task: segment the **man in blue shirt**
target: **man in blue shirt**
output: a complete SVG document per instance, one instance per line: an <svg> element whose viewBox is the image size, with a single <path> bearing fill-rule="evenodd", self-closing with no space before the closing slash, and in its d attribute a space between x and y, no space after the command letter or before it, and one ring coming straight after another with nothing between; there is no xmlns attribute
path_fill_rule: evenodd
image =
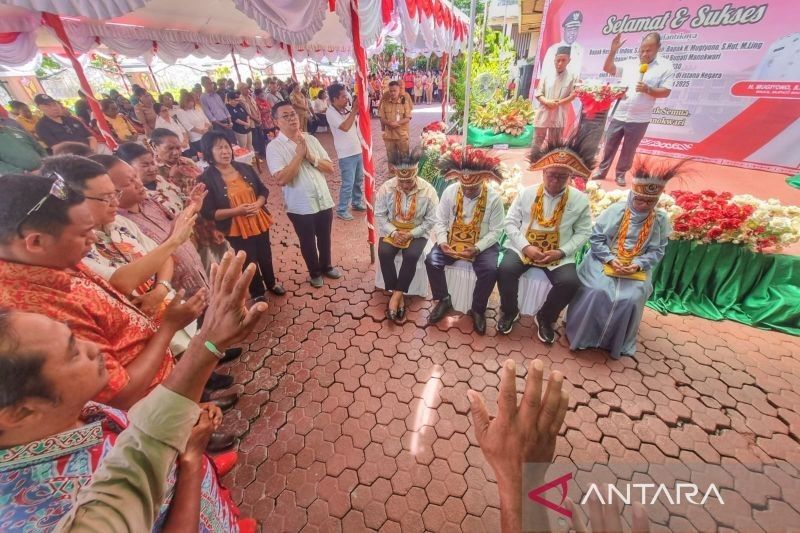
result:
<svg viewBox="0 0 800 533"><path fill-rule="evenodd" d="M230 114L225 104L220 96L214 90L213 83L209 77L204 76L200 79L205 92L200 97L201 107L211 124L213 129L223 132L231 144L236 144L236 138L232 128L232 122Z"/></svg>

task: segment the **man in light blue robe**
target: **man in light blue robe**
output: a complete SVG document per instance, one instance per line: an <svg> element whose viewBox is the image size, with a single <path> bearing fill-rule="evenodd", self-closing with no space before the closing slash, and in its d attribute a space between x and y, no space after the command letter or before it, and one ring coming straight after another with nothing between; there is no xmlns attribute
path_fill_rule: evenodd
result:
<svg viewBox="0 0 800 533"><path fill-rule="evenodd" d="M629 226L625 240L625 249L633 249L648 216L656 207L659 195L640 195L631 190L627 200L611 205L598 217L589 240L591 248L578 268L578 276L583 285L567 309L566 331L571 350L590 348L600 348L609 351L612 358L617 359L622 355L635 356L637 335L645 304L652 291L652 271L664 256L671 229L667 214L661 210L656 210L651 232L638 255L634 257L629 268L621 264L617 256L618 234L626 208L631 210ZM604 270L607 264L617 273L643 272L646 277L642 280L607 275Z"/></svg>

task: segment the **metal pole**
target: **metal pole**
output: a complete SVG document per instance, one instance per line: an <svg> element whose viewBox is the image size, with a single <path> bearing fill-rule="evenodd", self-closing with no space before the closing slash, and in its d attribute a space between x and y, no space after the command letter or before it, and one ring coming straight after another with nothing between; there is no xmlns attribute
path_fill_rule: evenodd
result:
<svg viewBox="0 0 800 533"><path fill-rule="evenodd" d="M466 156L468 124L469 122L471 92L472 62L474 46L474 35L476 11L476 0L471 0L470 11L470 26L468 36L468 45L465 76L465 100L462 136L463 134L462 149L462 155Z"/></svg>
<svg viewBox="0 0 800 533"><path fill-rule="evenodd" d="M156 89L159 94L161 94L161 91L156 77L154 72L149 64L148 65L148 69L155 86Z"/></svg>
<svg viewBox="0 0 800 533"><path fill-rule="evenodd" d="M484 15L482 33L480 38L481 46L481 55L485 54L484 53L485 47L485 42L488 25L489 12L491 4L491 0L486 0L484 4Z"/></svg>
<svg viewBox="0 0 800 533"><path fill-rule="evenodd" d="M242 78L239 70L237 61L235 57L235 54L234 49L232 46L231 52L231 56L233 64L237 77L239 83L243 82L242 81Z"/></svg>

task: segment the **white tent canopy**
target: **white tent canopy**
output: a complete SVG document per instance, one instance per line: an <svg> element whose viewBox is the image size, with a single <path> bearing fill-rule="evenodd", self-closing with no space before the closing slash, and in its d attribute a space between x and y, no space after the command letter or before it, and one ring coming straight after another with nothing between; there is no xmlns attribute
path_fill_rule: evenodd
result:
<svg viewBox="0 0 800 533"><path fill-rule="evenodd" d="M181 0L0 0L0 64L15 66L29 63L39 50L61 53L61 44L49 29L41 25L39 12L46 11L59 14L76 53L81 54L100 47L124 56L150 58L157 56L167 64L189 55L222 58L233 52L247 59L262 56L271 61L287 60L291 51L294 59L335 60L340 57L351 57L353 53L349 2L342 0L209 0L191 3ZM386 35L396 35L410 53L440 53L459 50L466 34L467 18L446 0L358 0L361 44L373 53Z"/></svg>

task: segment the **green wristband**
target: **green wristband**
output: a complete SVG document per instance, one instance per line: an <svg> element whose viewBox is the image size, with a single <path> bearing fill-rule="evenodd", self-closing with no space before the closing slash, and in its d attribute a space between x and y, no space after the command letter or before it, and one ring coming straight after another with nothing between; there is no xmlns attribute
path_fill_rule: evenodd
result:
<svg viewBox="0 0 800 533"><path fill-rule="evenodd" d="M204 344L205 348L207 349L219 359L221 359L226 355L218 349L215 345L215 344L210 341L206 340Z"/></svg>

